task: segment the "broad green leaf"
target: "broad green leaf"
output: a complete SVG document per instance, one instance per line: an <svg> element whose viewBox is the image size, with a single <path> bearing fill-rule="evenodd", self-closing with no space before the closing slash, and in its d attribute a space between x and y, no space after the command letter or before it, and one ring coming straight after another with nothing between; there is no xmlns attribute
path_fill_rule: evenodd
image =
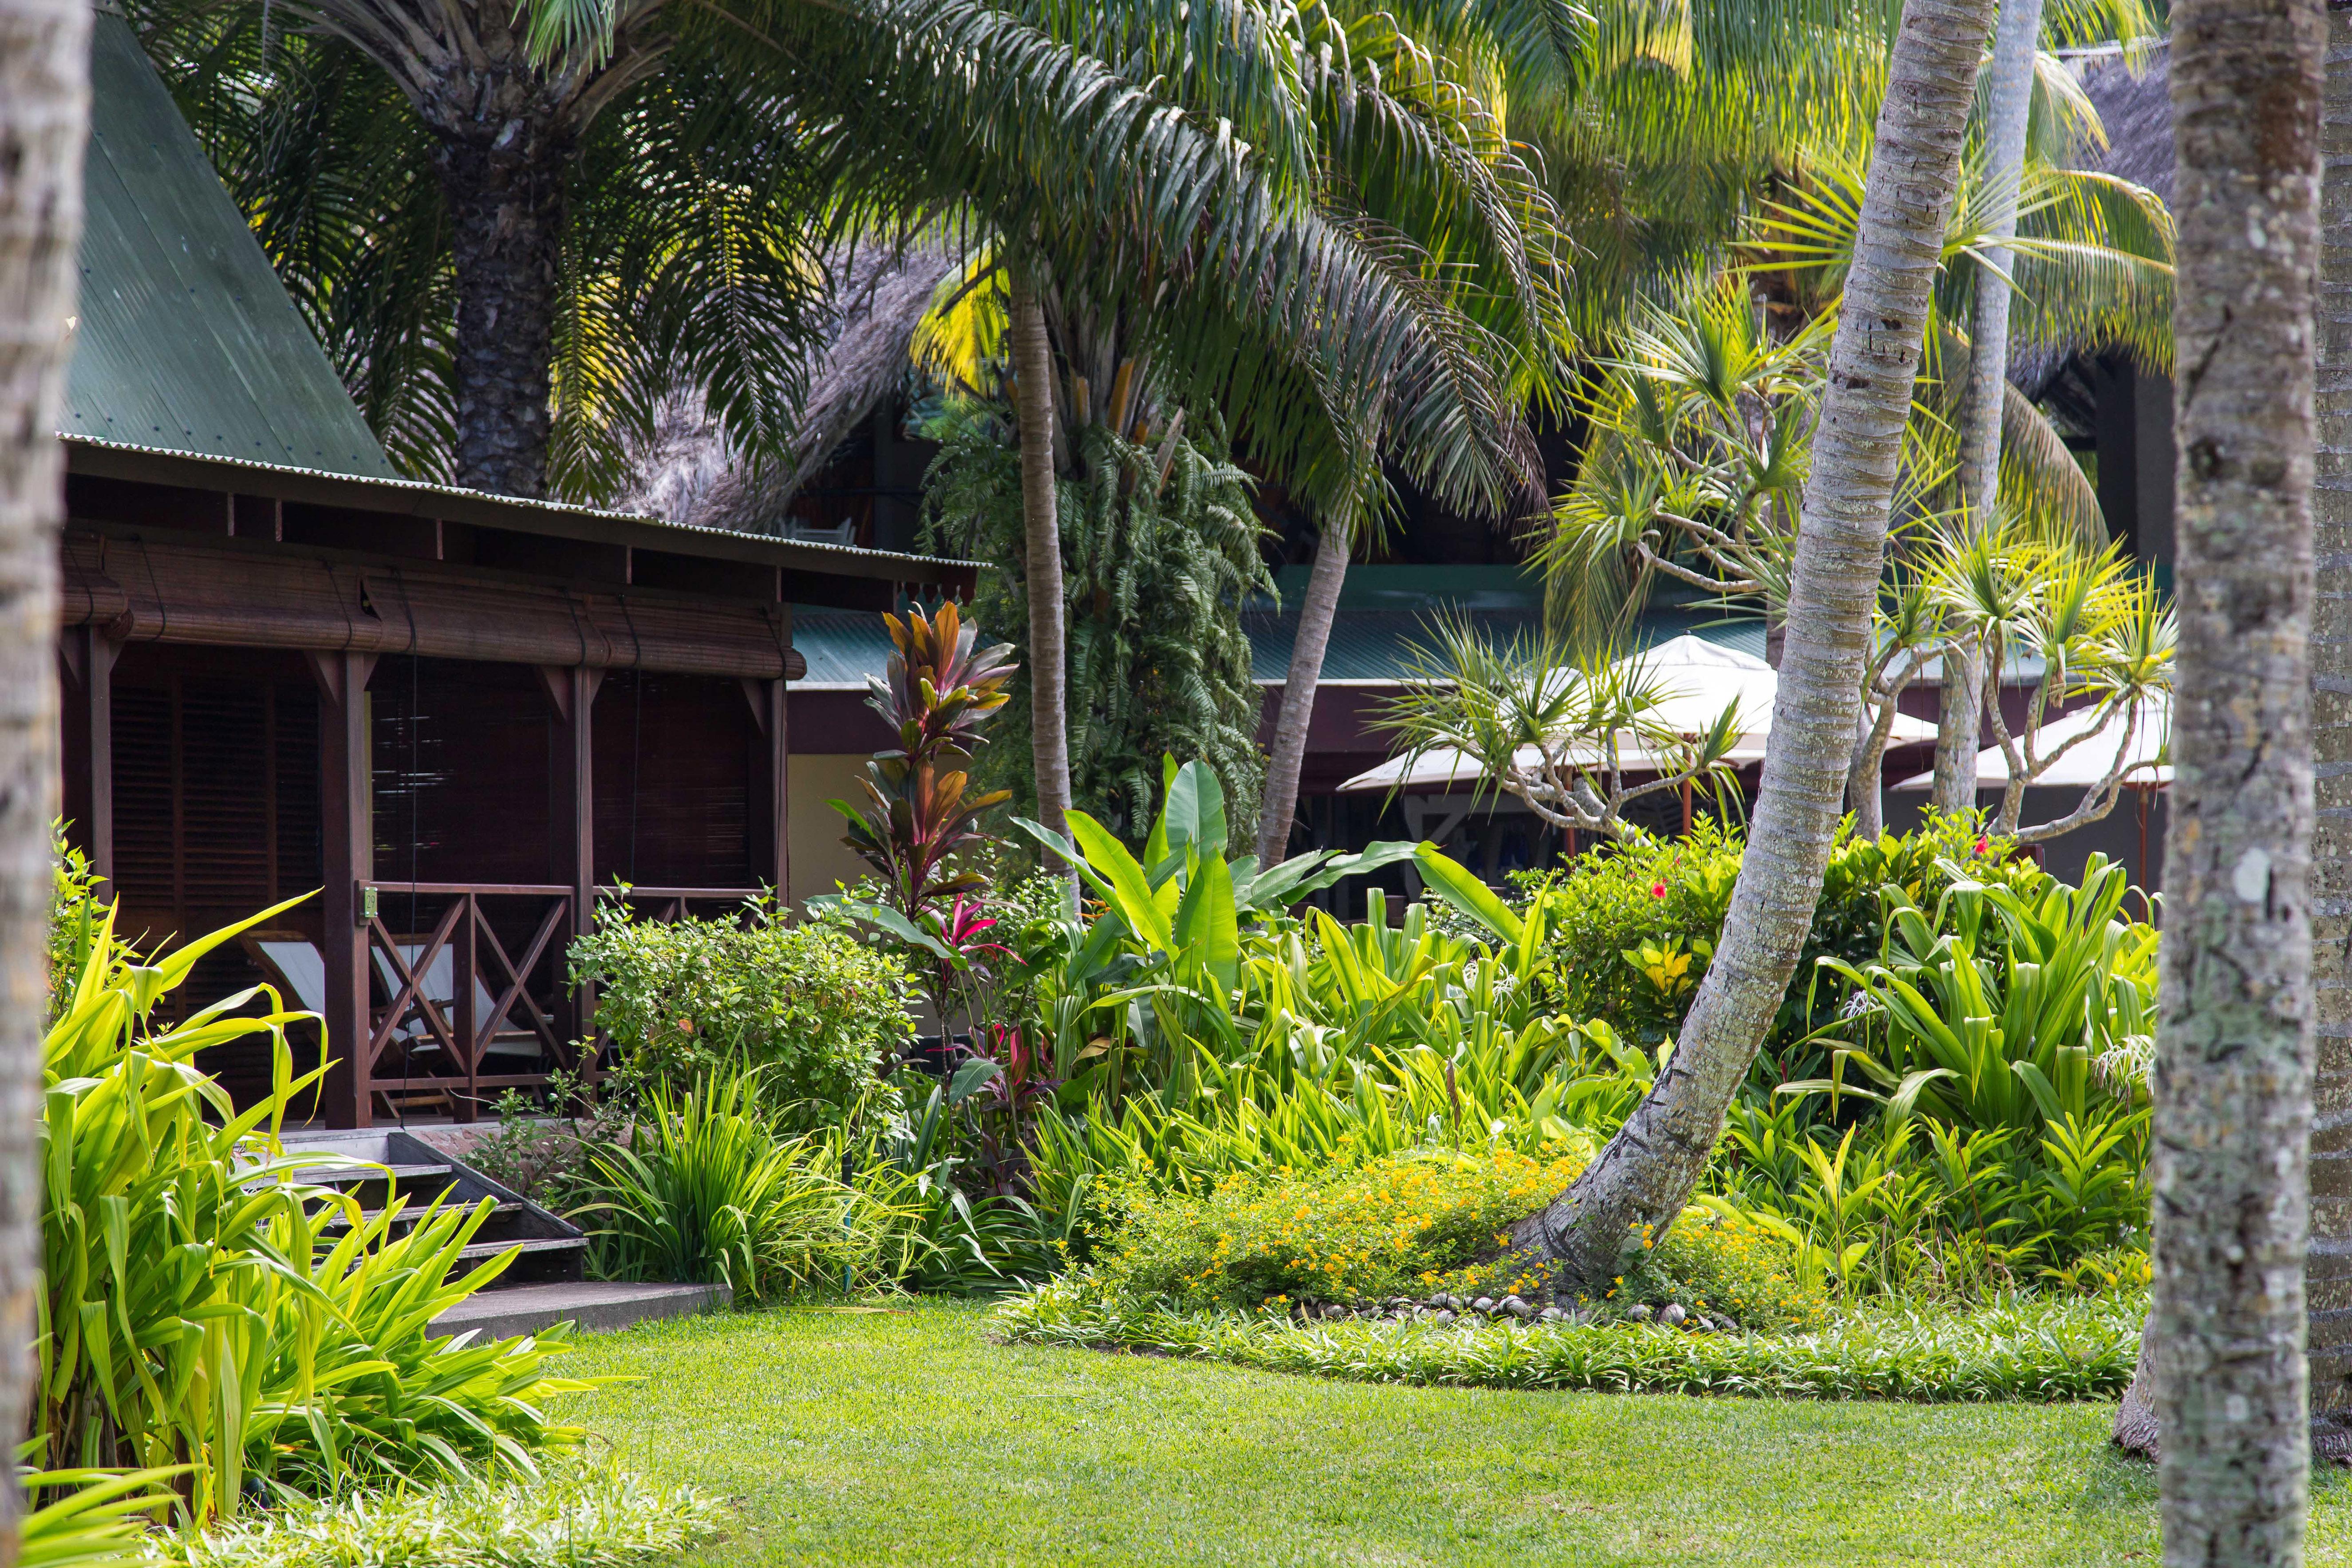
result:
<svg viewBox="0 0 2352 1568"><path fill-rule="evenodd" d="M1412 848L1412 855L1425 881L1449 902L1475 918L1504 941L1517 944L1523 931L1523 922L1485 883L1431 843L1424 841Z"/></svg>
<svg viewBox="0 0 2352 1568"><path fill-rule="evenodd" d="M1073 837L1099 879L1099 885L1132 931L1156 951L1169 951L1173 945L1168 910L1163 910L1142 868L1115 837L1086 813L1074 810L1068 814Z"/></svg>

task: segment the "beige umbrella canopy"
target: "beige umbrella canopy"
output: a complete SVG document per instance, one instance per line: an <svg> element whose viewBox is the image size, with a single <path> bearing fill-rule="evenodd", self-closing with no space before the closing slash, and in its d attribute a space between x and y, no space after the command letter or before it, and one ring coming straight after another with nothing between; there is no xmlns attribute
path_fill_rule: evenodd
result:
<svg viewBox="0 0 2352 1568"><path fill-rule="evenodd" d="M2168 786L2173 773L2167 760L2171 713L2170 694L2159 693L2139 699L2137 719L2096 703L2051 719L2041 726L2033 742L2033 754L2047 757L2073 742L2050 768L2028 781L2034 786L2092 788L2105 782L2120 759L2125 766L2121 782L2127 787L2145 789ZM2007 754L1997 746L1979 753L1978 782L1983 787L2005 787L2011 780ZM1891 786L1903 791L1923 791L1932 787L1933 773L1923 773ZM2128 752L2123 750L2127 727L2131 736Z"/></svg>
<svg viewBox="0 0 2352 1568"><path fill-rule="evenodd" d="M1764 659L1685 634L1619 663L1622 668L1635 666L1665 694L1648 714L1660 727L1691 737L1706 733L1727 708L1735 708L1737 737L1723 760L1736 766L1760 761L1765 754L1778 689L1778 674ZM1441 748L1412 757L1396 757L1340 784L1341 791L1429 791L1476 781L1482 774L1477 761L1463 752ZM1674 764L1621 732L1618 760L1627 773L1663 773ZM1935 739L1934 725L1898 713L1889 741L1894 746ZM1588 745L1572 753L1575 761L1589 765L1599 763L1598 750ZM1531 746L1521 750L1516 760L1531 768L1540 760Z"/></svg>

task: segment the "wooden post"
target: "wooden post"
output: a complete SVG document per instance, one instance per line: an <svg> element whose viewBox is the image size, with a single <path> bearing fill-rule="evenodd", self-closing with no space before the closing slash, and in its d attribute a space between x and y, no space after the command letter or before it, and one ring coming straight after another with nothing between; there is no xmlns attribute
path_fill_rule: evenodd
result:
<svg viewBox="0 0 2352 1568"><path fill-rule="evenodd" d="M325 1088L325 1109L331 1126L364 1128L372 1124L371 991L362 889L373 878L373 848L369 835L370 736L366 723L365 688L376 660L373 654L312 652L307 656L320 693L320 815L322 848L321 953L324 962L325 1024L332 1067Z"/></svg>
<svg viewBox="0 0 2352 1568"><path fill-rule="evenodd" d="M541 666L539 672L557 715L551 760L551 795L553 860L551 879L572 889L571 935L589 934L594 924L594 839L593 706L605 673L601 668ZM570 1037L583 1038L594 1011L593 988L583 986L573 996Z"/></svg>
<svg viewBox="0 0 2352 1568"><path fill-rule="evenodd" d="M741 682L755 724L749 819L751 880L773 886L779 909L789 907L789 855L788 697L785 679L745 679Z"/></svg>
<svg viewBox="0 0 2352 1568"><path fill-rule="evenodd" d="M98 878L110 882L113 848L110 672L121 647L91 625L63 628L59 637L61 746L64 783L62 809Z"/></svg>

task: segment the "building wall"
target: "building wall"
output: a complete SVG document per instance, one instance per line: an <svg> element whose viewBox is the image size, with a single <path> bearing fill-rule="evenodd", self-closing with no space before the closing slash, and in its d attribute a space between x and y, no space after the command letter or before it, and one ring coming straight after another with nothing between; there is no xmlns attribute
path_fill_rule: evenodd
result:
<svg viewBox="0 0 2352 1568"><path fill-rule="evenodd" d="M841 840L846 825L827 802L837 798L856 802L863 797L856 784L870 756L866 753L809 753L795 752L790 759L790 901L797 905L812 896L833 892L837 883L853 884L869 869Z"/></svg>

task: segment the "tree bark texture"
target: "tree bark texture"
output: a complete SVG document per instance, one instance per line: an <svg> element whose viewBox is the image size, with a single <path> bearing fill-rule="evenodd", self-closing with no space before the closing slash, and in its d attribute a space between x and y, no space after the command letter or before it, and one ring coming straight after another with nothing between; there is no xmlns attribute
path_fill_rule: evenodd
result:
<svg viewBox="0 0 2352 1568"><path fill-rule="evenodd" d="M1260 866L1273 866L1286 856L1296 815L1304 760L1318 681L1351 549L1349 531L1338 526L1327 526L1319 536L1280 703L1260 812L1257 853Z"/></svg>
<svg viewBox="0 0 2352 1568"><path fill-rule="evenodd" d="M1949 816L1975 808L1979 791L1977 760L1980 748L1984 684L1981 645L1972 642L1948 648L1940 660L1942 683L1931 796L1934 810Z"/></svg>
<svg viewBox="0 0 2352 1568"><path fill-rule="evenodd" d="M1016 268L1012 274L1009 307L1024 520L1024 579L1028 615L1032 745L1039 822L1056 832L1065 832L1072 796L1067 746L1065 587L1058 521L1055 450L1054 358L1040 298L1029 279Z"/></svg>
<svg viewBox="0 0 2352 1568"><path fill-rule="evenodd" d="M1842 302L1801 520L1772 733L1747 848L1718 949L1690 1009L1676 1048L1651 1092L1577 1184L1520 1228L1519 1245L1549 1257L1555 1290L1606 1291L1646 1225L1662 1233L1679 1216L1719 1139L1728 1108L1779 1006L1811 923L1838 820L1856 728L1900 447L1922 353L1926 319L1979 60L1990 22L1991 0L1907 0L1895 41L1852 267Z"/></svg>
<svg viewBox="0 0 2352 1568"><path fill-rule="evenodd" d="M12 1447L26 1431L42 1204L39 1136L49 907L54 887L49 826L58 805L57 533L62 516L62 451L57 434L75 305L88 102L89 13L85 0L0 0L0 1432ZM22 1497L13 1481L0 1485L0 1568L17 1562Z"/></svg>
<svg viewBox="0 0 2352 1568"><path fill-rule="evenodd" d="M2171 67L2179 226L2175 320L2179 641L2159 1022L2152 1086L2155 1283L2151 1342L2166 1562L2173 1565L2302 1563L2308 1462L2304 1278L2312 1096L2309 855L2314 806L2309 722L2315 272L2325 13L2320 0L2175 0Z"/></svg>
<svg viewBox="0 0 2352 1568"><path fill-rule="evenodd" d="M2000 454L2005 390L2011 290L2008 282L2031 107L2042 8L2042 0L2002 0L1989 63L1989 110L1985 134L1985 188L1989 200L1986 250L1977 262L1969 367L1960 418L1961 490L1971 528L1996 527ZM1970 809L1977 804L1977 759L1982 743L1983 674L1980 651L1947 657L1935 766L1934 805L1947 815Z"/></svg>
<svg viewBox="0 0 2352 1568"><path fill-rule="evenodd" d="M550 436L553 331L564 209L564 183L572 151L572 139L554 106L539 101L518 70L480 95L506 111L478 117L458 105L430 120L437 139L435 159L447 215L457 297L454 372L457 426L453 478L457 485L507 496L535 498L544 495Z"/></svg>
<svg viewBox="0 0 2352 1568"><path fill-rule="evenodd" d="M2314 1120L2310 1158L2310 1240L2306 1254L2306 1343L2315 1455L2352 1461L2352 18L2337 12L2328 21L2322 137L2321 254L2316 339L2316 433L2314 490L2315 583L2311 632L2313 757L2315 788L2310 900L2313 924L2315 1035Z"/></svg>

